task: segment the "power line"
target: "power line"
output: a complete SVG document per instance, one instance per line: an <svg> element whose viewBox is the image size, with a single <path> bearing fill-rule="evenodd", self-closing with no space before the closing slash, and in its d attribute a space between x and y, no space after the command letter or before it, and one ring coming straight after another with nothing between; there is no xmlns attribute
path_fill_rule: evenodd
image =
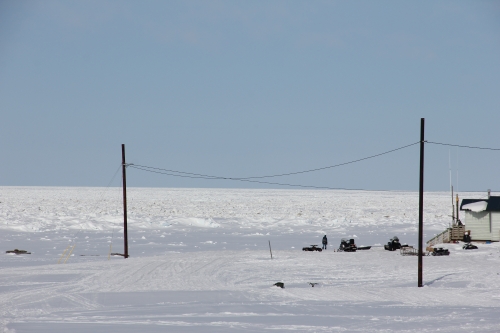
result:
<svg viewBox="0 0 500 333"><path fill-rule="evenodd" d="M373 191L392 192L396 192L392 190L372 190L362 189L342 188L338 188L321 186L303 185L292 184L284 183L280 183L270 182L251 180L246 179L242 179L238 181L257 183L262 184L267 184L284 186L297 187L306 188L323 189L338 190L359 191Z"/></svg>
<svg viewBox="0 0 500 333"><path fill-rule="evenodd" d="M317 189L341 190L356 191L367 191L390 192L406 192L408 191L388 190L373 190L363 189L341 188L321 186L305 185L283 183L269 182L253 180L245 179L232 178L222 177L213 177L195 176L181 175L164 172L145 169L134 164L127 165L132 168L148 172L165 175L177 177L187 178L217 180L226 180L246 182L274 185L295 187Z"/></svg>
<svg viewBox="0 0 500 333"><path fill-rule="evenodd" d="M450 146L463 148L478 149L485 150L500 151L500 148L496 148L480 147L471 146L452 144L442 143L429 141L425 141L425 143L435 144L438 145Z"/></svg>
<svg viewBox="0 0 500 333"><path fill-rule="evenodd" d="M191 178L187 176L196 176L192 178L234 180L242 181L245 180L278 177L287 176L306 173L319 171L329 169L346 165L377 157L410 147L419 143L420 142L416 142L411 144L407 145L394 149L381 153L350 161L337 164L329 166L306 170L294 172L280 174L260 176L242 177L226 177L210 175L193 173L186 172L174 170L165 169L134 164L130 164L129 166L145 168L140 170L148 169L155 170L187 175L183 177ZM174 176L172 173L168 175Z"/></svg>
<svg viewBox="0 0 500 333"><path fill-rule="evenodd" d="M129 167L140 170L149 172L177 177L187 178L200 179L208 179L231 180L235 180L235 179L224 177L212 176L183 172L164 169L144 166L135 164L128 164L127 167ZM176 174L171 172L175 172L185 174L185 175ZM157 170L164 170L162 171L155 171Z"/></svg>
<svg viewBox="0 0 500 333"><path fill-rule="evenodd" d="M420 142L416 142L411 144L407 145L394 149L385 152L370 156L347 162L341 163L335 165L308 170L274 175L264 176L247 177L242 179L256 179L286 176L306 173L318 171L333 168L342 166L354 163L373 158L394 152L417 144Z"/></svg>
<svg viewBox="0 0 500 333"><path fill-rule="evenodd" d="M329 166L306 170L294 172L262 176L240 177L228 177L194 173L148 166L135 164L127 164L127 166L143 171L176 177L197 179L220 180L226 180L246 182L273 185L307 188L321 189L342 190L347 190L370 191L365 189L337 188L333 187L293 184L262 181L254 180L258 179L287 176L313 172L329 169L355 163L377 157L407 148L420 143L420 141L377 154L354 160ZM498 148L480 147L435 142L426 140L425 143L463 148L500 151Z"/></svg>

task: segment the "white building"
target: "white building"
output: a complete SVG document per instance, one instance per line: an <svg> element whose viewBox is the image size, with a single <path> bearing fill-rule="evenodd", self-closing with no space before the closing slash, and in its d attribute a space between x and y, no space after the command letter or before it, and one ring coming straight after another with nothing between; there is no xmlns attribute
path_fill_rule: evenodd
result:
<svg viewBox="0 0 500 333"><path fill-rule="evenodd" d="M472 241L500 241L500 196L492 196L488 195L488 199L463 199L461 205L460 210L465 211L465 229L469 231Z"/></svg>

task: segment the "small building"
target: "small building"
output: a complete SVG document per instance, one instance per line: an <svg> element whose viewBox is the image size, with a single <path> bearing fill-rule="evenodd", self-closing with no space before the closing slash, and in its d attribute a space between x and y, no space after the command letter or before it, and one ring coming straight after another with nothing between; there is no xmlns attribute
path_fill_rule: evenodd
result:
<svg viewBox="0 0 500 333"><path fill-rule="evenodd" d="M470 234L472 241L500 241L500 196L491 196L488 191L488 199L463 199L461 203L460 210L465 212L465 229L470 232Z"/></svg>

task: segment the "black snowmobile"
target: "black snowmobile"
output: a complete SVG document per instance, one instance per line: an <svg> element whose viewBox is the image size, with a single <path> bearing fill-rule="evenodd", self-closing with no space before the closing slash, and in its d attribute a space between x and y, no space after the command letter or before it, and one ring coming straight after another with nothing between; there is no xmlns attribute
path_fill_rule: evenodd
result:
<svg viewBox="0 0 500 333"><path fill-rule="evenodd" d="M350 239L345 238L341 239L341 243L339 247L338 251L343 252L356 252L357 248L357 247L355 244L354 239Z"/></svg>
<svg viewBox="0 0 500 333"><path fill-rule="evenodd" d="M322 249L317 247L319 246L317 245L312 245L309 247L303 247L302 251L315 251L322 252Z"/></svg>
<svg viewBox="0 0 500 333"><path fill-rule="evenodd" d="M390 251L394 251L400 249L402 247L397 236L393 236L395 237L391 238L387 245L384 245L384 249Z"/></svg>
<svg viewBox="0 0 500 333"><path fill-rule="evenodd" d="M430 253L434 256L446 256L450 255L450 253L448 249L440 248L435 248L434 247L433 252Z"/></svg>
<svg viewBox="0 0 500 333"><path fill-rule="evenodd" d="M467 250L478 249L478 247L470 243L466 243L463 247L463 249Z"/></svg>

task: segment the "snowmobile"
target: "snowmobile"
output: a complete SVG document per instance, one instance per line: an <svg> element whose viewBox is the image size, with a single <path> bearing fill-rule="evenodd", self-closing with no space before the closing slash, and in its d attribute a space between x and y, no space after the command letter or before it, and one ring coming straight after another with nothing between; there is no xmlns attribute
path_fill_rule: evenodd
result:
<svg viewBox="0 0 500 333"><path fill-rule="evenodd" d="M387 245L384 245L384 249L390 251L394 251L400 249L402 247L397 236L393 236L395 237L391 238Z"/></svg>
<svg viewBox="0 0 500 333"><path fill-rule="evenodd" d="M450 253L448 249L440 248L435 248L434 247L433 252L430 253L434 256L448 256Z"/></svg>
<svg viewBox="0 0 500 333"><path fill-rule="evenodd" d="M301 250L306 251L315 251L322 252L322 249L317 247L319 245L312 245L309 247L305 247Z"/></svg>
<svg viewBox="0 0 500 333"><path fill-rule="evenodd" d="M342 240L341 238L341 243L338 250L340 252L356 252L357 248L357 247L355 244L354 239L350 239L344 238Z"/></svg>
<svg viewBox="0 0 500 333"><path fill-rule="evenodd" d="M478 249L478 247L470 243L466 243L463 247L463 249L467 250Z"/></svg>
<svg viewBox="0 0 500 333"><path fill-rule="evenodd" d="M5 252L8 253L13 253L17 255L22 254L30 254L32 253L25 250L13 249L15 250L9 250Z"/></svg>

